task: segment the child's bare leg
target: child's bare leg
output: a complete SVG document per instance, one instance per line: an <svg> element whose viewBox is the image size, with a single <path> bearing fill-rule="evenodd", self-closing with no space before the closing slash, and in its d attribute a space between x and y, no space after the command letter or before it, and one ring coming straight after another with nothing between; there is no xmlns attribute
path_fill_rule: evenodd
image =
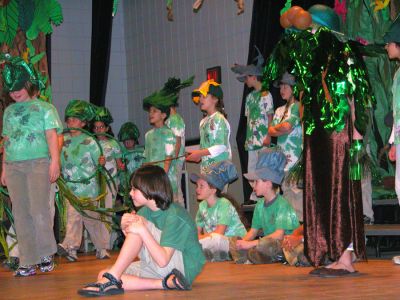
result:
<svg viewBox="0 0 400 300"><path fill-rule="evenodd" d="M103 270L98 274L98 278L97 283L104 283L109 280L101 276L106 272L112 274L115 278L120 279L123 273L138 255L141 249L142 245L142 240L140 236L136 234L131 234L126 235L126 238L119 254L116 261L113 266L109 269ZM88 287L84 289L92 290L96 290L98 288L92 287Z"/></svg>

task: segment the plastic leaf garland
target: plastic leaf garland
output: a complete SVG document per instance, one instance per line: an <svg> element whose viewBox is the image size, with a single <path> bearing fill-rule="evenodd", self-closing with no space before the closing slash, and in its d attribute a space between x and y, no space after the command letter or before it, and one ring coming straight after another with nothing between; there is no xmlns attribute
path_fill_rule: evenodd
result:
<svg viewBox="0 0 400 300"><path fill-rule="evenodd" d="M356 115L355 126L361 134L365 133L368 120L367 109L372 106L373 100L371 89L365 69L364 63L358 50L352 42L340 42L333 33L325 28L320 28L314 34L309 31L304 31L287 34L279 41L268 60L264 69L263 89L268 90L271 82L279 78L286 70L296 76L298 82L295 88L295 93L299 91L303 92L301 101L304 106L303 122L306 134L311 134L315 128L316 122L321 123L325 129L330 132L336 131L340 132L345 126L345 121L350 111L349 100L354 99ZM319 113L311 111L311 102L316 100L321 108ZM324 80L326 84L326 91L323 87ZM330 97L327 97L327 90ZM323 80L324 71L326 73Z"/></svg>

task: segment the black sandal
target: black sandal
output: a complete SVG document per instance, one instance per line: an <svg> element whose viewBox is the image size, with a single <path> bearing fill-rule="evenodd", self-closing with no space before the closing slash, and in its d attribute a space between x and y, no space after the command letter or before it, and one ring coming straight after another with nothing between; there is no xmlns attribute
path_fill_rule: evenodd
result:
<svg viewBox="0 0 400 300"><path fill-rule="evenodd" d="M173 269L162 281L162 285L165 290L191 290L191 286L184 276L179 270L175 269ZM172 279L172 280L175 286L173 287L168 286L168 280L171 276L175 276Z"/></svg>
<svg viewBox="0 0 400 300"><path fill-rule="evenodd" d="M82 296L89 297L95 297L106 296L123 294L124 293L124 289L122 287L122 282L121 280L117 280L113 275L107 272L105 273L101 276L109 280L108 282L104 283L91 283L86 285L85 287L93 287L98 288L98 290L94 290L82 289L78 290L78 294ZM114 288L109 288L112 287L115 286Z"/></svg>

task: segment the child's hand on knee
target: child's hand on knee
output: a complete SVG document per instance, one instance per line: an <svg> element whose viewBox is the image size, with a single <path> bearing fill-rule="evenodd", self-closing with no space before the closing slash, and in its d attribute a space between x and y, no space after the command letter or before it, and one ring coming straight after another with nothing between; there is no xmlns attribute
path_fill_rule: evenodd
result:
<svg viewBox="0 0 400 300"><path fill-rule="evenodd" d="M146 225L146 221L143 217L139 216L136 216L135 220L132 222L130 224L126 230L127 233L130 233L139 234L144 230L147 228Z"/></svg>
<svg viewBox="0 0 400 300"><path fill-rule="evenodd" d="M138 216L137 217L136 212L132 211L134 212L128 213L126 213L122 216L121 221L121 230L124 231L130 224L136 220Z"/></svg>

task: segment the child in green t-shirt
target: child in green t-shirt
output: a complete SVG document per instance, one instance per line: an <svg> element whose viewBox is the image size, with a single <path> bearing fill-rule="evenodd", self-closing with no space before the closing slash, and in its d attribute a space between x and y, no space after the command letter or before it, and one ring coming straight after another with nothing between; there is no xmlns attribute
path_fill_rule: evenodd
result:
<svg viewBox="0 0 400 300"><path fill-rule="evenodd" d="M7 186L11 201L19 250L19 266L15 273L16 277L35 275L37 266L43 272L51 272L54 268L53 255L56 251L57 247L53 231L52 208L54 208L54 200L49 202L50 194L50 184L56 181L60 174L60 159L57 134L62 132L62 125L55 107L51 104L37 99L40 89L44 88L44 84L31 64L26 62L21 58L6 54L0 56L0 61L4 61L4 67L2 71L3 89L14 102L5 109L3 117L3 128L4 148L1 181L2 185Z"/></svg>
<svg viewBox="0 0 400 300"><path fill-rule="evenodd" d="M108 183L106 189L105 203L105 208L112 208L115 204L118 191L119 181L118 174L118 170L122 170L124 167L122 161L122 153L120 145L116 140L112 138L113 136L112 130L110 124L114 121L110 112L106 107L96 107L96 114L92 123L92 129L96 136L102 148L103 154L100 164L104 166L111 178L108 178ZM111 232L104 227L104 238L108 238L110 241L109 249L113 249L112 248L115 237L115 231ZM104 250L100 253L98 253L100 259L110 258L110 254ZM112 217L107 217L107 221L112 221Z"/></svg>
<svg viewBox="0 0 400 300"><path fill-rule="evenodd" d="M126 238L123 246L115 263L108 269L100 272L98 278L100 278L97 283L91 284L77 292L82 296L103 296L121 294L126 290L174 289L183 290L189 290L195 277L201 272L205 261L197 236L196 226L187 211L180 205L173 203L173 197L171 185L164 170L158 166L148 165L140 168L133 174L131 181L132 190L130 194L136 207L141 207L138 212L126 213L122 219L121 226ZM141 261L133 261L139 257Z"/></svg>
<svg viewBox="0 0 400 300"><path fill-rule="evenodd" d="M262 197L257 203L254 210L251 228L241 240L230 239L230 252L236 263L244 263L248 261L255 264L264 263L271 263L277 261L277 256L282 253L281 243L285 234L289 234L299 226L298 219L294 210L287 200L279 194L280 186L284 176L284 167L286 163L286 157L282 152L272 148L263 151L259 156L255 172L243 174L248 180L253 181L253 189L258 197ZM259 234L262 234L262 238L256 239Z"/></svg>
<svg viewBox="0 0 400 300"><path fill-rule="evenodd" d="M232 156L230 142L230 126L226 118L223 101L223 92L220 84L211 79L202 83L198 89L195 89L192 93L192 98L194 103L199 105L201 110L206 114L200 123L200 149L192 151L189 154L186 158L186 161L200 163L200 171L202 174L207 172L207 168L211 165L224 160L231 160Z"/></svg>
<svg viewBox="0 0 400 300"><path fill-rule="evenodd" d="M273 99L270 92L262 89L262 80L264 59L258 48L256 47L258 54L254 59L252 64L248 65L243 65L235 64L231 69L234 73L238 74L237 79L242 82L250 89L252 89L246 97L245 104L245 114L247 121L246 132L246 136L244 148L248 153L248 159L247 172L254 172L259 153L266 147L270 145L271 139L268 133L268 128L272 120L274 112ZM254 201L258 200L254 192L250 195L250 200Z"/></svg>
<svg viewBox="0 0 400 300"><path fill-rule="evenodd" d="M170 104L167 95L164 94L163 90L154 93L147 97L143 101L143 109L148 112L149 123L154 127L145 134L145 164L153 164L162 167L168 175L173 189L173 193L175 194L177 190L177 185L176 170L173 166L173 161L175 157L176 139L174 134L171 129L166 126L165 123L170 113Z"/></svg>
<svg viewBox="0 0 400 300"><path fill-rule="evenodd" d="M131 122L127 122L122 125L118 134L118 139L122 144L122 156L123 168L124 172L120 172L119 181L120 185L119 192L124 195L129 192L129 180L134 171L140 167L143 163L144 157L144 148L139 145L138 141L140 134L139 130L135 124Z"/></svg>
<svg viewBox="0 0 400 300"><path fill-rule="evenodd" d="M71 128L64 136L64 142L61 154L62 174L67 186L75 196L94 199L99 196L100 188L97 176L93 176L96 172L100 161L103 160L100 149L94 138L86 134L79 130L84 128L95 117L95 108L89 103L82 100L71 100L66 108L65 116L67 127ZM109 248L109 235L105 232L107 230L101 221L99 214L92 211L84 210L88 216L84 216L79 212L67 201L67 221L65 238L62 243L59 243L57 251L58 255L66 257L69 261L74 262L78 259L77 255L77 251L80 247L82 239L83 224L88 231L91 239L96 249L96 257L99 259L110 257L106 250Z"/></svg>
<svg viewBox="0 0 400 300"><path fill-rule="evenodd" d="M232 198L221 192L225 185L237 179L237 172L235 167L230 161L224 161L211 166L206 174L191 174L190 178L192 182L196 183L196 191L197 199L201 201L196 217L196 222L200 244L202 245L203 251L208 261L220 261L229 260L229 242L228 237L243 237L246 233L246 229L238 212L240 208Z"/></svg>
<svg viewBox="0 0 400 300"><path fill-rule="evenodd" d="M176 175L176 189L174 192L174 202L178 202L183 206L185 206L184 199L181 187L182 173L185 160L185 123L183 118L177 111L180 90L193 84L194 75L181 83L180 79L172 77L168 79L163 88L166 100L165 102L169 102L170 112L169 116L166 121L166 125L171 129L174 134L176 139L175 154L176 159L172 162L172 166Z"/></svg>

